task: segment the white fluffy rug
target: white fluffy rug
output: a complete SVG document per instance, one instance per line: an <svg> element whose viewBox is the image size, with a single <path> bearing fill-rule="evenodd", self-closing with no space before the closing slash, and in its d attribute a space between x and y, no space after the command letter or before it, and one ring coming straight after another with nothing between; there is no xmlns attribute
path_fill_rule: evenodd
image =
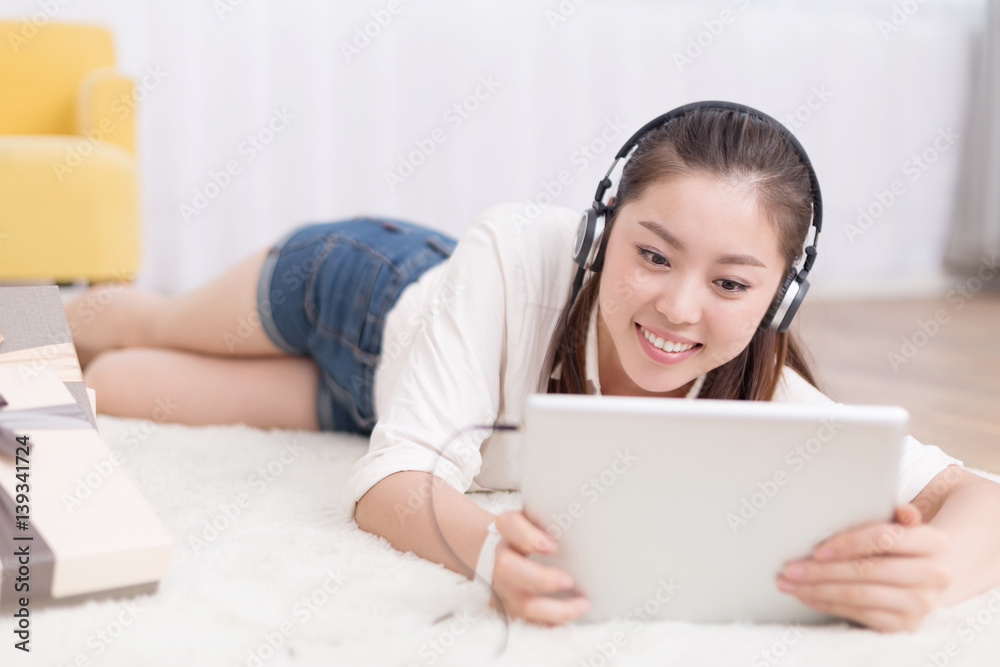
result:
<svg viewBox="0 0 1000 667"><path fill-rule="evenodd" d="M239 426L194 428L101 416L98 427L111 448L123 454L125 468L178 541L173 567L156 594L125 601L104 600L42 609L33 613L31 655L14 650L11 617L0 617L0 665L171 667L191 666L368 665L608 665L836 665L984 665L1000 665L1000 589L931 615L919 633L883 635L845 625L793 628L776 625L701 625L657 621L642 625L615 622L550 629L518 621L507 624L486 605L484 594L458 575L413 555L397 552L385 541L358 529L339 508L339 492L354 462L365 452L367 440L354 436L259 430ZM493 511L519 507L518 493L470 494L478 503ZM240 494L245 494L238 517L234 512ZM212 522L224 528L213 536Z"/></svg>

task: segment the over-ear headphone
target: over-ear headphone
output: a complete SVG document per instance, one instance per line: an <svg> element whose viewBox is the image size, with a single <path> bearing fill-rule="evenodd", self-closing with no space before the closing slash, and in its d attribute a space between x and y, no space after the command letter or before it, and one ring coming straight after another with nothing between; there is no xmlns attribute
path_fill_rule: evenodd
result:
<svg viewBox="0 0 1000 667"><path fill-rule="evenodd" d="M822 203L818 179L804 148L785 126L767 114L747 106L721 101L702 101L681 106L652 120L632 135L616 155L614 161L603 179L599 183L592 206L583 213L574 243L573 258L579 267L575 278L567 312L575 300L583 281L585 270L600 271L603 264L603 253L600 240L610 208L604 201L604 196L612 184L610 175L618 163L631 152L646 133L695 109L730 110L750 115L771 124L793 146L808 171L813 200L811 222L814 231L811 240L807 234L803 265L799 268L792 267L760 324L761 328L786 332L809 287L807 276L816 258L816 242L821 229Z"/></svg>

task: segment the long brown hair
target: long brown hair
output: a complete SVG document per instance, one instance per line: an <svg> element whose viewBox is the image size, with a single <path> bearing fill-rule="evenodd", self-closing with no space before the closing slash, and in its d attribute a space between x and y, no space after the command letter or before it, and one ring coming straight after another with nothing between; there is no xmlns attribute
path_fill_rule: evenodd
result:
<svg viewBox="0 0 1000 667"><path fill-rule="evenodd" d="M641 197L649 187L671 177L705 173L754 193L777 231L787 276L800 257L809 228L812 198L808 171L794 148L774 125L747 113L721 109L699 108L673 119L643 136L624 168L614 203L610 207L600 245L602 257L618 212L624 204ZM747 346L731 359L708 372L699 397L744 400L772 400L786 364L816 387L806 351L794 332L779 333L751 324L756 330ZM587 279L570 311L555 332L550 349L554 349L550 374L561 364L560 377L549 381L548 393L581 393L580 383L585 375L585 342L588 325L598 297L599 272ZM568 370L567 365L574 362L579 376Z"/></svg>

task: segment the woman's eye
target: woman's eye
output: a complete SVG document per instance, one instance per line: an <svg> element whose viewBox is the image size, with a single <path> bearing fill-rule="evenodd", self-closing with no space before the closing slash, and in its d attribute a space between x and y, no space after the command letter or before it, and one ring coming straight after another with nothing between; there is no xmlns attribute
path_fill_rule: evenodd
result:
<svg viewBox="0 0 1000 667"><path fill-rule="evenodd" d="M637 251L639 255L644 257L646 261L657 266L669 266L668 259L654 251L645 249L637 246Z"/></svg>
<svg viewBox="0 0 1000 667"><path fill-rule="evenodd" d="M747 286L738 282L731 280L720 280L716 283L726 292L737 293L745 292L747 290Z"/></svg>

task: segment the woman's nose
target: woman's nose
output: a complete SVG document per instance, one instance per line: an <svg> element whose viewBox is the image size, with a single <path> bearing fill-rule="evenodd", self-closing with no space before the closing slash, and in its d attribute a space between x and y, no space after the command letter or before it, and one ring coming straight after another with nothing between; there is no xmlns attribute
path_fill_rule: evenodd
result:
<svg viewBox="0 0 1000 667"><path fill-rule="evenodd" d="M665 287L657 300L656 307L672 324L681 325L694 324L700 321L702 307L701 303L702 293L698 285L692 284L693 281L678 280L673 282Z"/></svg>

